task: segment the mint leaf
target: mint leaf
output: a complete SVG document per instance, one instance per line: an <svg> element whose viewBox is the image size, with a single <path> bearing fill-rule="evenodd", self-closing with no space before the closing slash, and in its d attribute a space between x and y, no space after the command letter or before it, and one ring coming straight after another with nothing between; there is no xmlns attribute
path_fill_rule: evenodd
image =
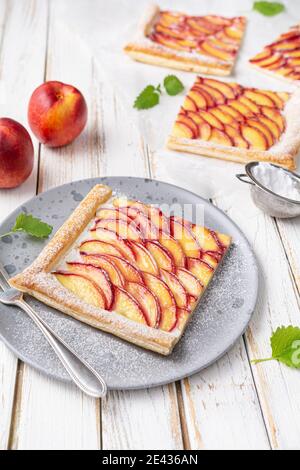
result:
<svg viewBox="0 0 300 470"><path fill-rule="evenodd" d="M164 82L164 86L166 90L166 91L169 95L174 96L180 93L184 88L184 87L181 81L174 75L169 75L165 77Z"/></svg>
<svg viewBox="0 0 300 470"><path fill-rule="evenodd" d="M21 213L17 216L14 227L11 229L11 233L21 231L25 232L30 235L37 238L45 238L51 234L53 227L43 222L39 219L32 216L33 215L28 215L24 213Z"/></svg>
<svg viewBox="0 0 300 470"><path fill-rule="evenodd" d="M152 85L148 85L138 96L135 101L133 107L139 110L152 108L152 107L156 106L159 102L159 96L161 92L159 84L157 88Z"/></svg>
<svg viewBox="0 0 300 470"><path fill-rule="evenodd" d="M284 11L285 9L285 5L279 2L259 1L253 3L253 10L257 11L262 14L266 16L274 16Z"/></svg>
<svg viewBox="0 0 300 470"><path fill-rule="evenodd" d="M271 360L276 360L292 368L300 368L300 327L287 326L287 327L282 326L277 329L273 334L270 339L272 351L272 358L253 360L255 361L251 361L256 364L260 362Z"/></svg>

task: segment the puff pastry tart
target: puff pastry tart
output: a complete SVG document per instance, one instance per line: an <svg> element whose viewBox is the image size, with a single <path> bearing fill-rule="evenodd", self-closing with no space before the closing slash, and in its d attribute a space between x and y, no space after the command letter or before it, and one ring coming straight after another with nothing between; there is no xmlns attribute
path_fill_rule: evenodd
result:
<svg viewBox="0 0 300 470"><path fill-rule="evenodd" d="M250 60L251 65L263 72L267 73L275 77L283 79L290 82L300 81L300 23L297 26L291 27L289 31L280 35L276 41L264 47L263 51L252 58Z"/></svg>
<svg viewBox="0 0 300 470"><path fill-rule="evenodd" d="M299 119L300 99L300 88L291 94L283 92L277 92L244 87L236 83L223 82L215 79L197 77L192 87L188 93L180 110L167 143L168 148L228 160L244 163L251 161L264 161L276 163L290 169L295 169L295 159L300 146L300 123Z"/></svg>
<svg viewBox="0 0 300 470"><path fill-rule="evenodd" d="M156 6L151 5L140 25L135 39L125 47L125 51L135 60L159 66L168 67L188 71L220 75L229 75L236 59L247 20L243 17L227 18L215 15L199 16L190 16L179 12L162 11Z"/></svg>
<svg viewBox="0 0 300 470"><path fill-rule="evenodd" d="M45 303L81 321L140 346L165 355L169 354L180 338L196 306L218 267L231 242L230 237L216 232L177 217L167 217L157 207L124 198L111 197L111 188L101 185L96 185L58 231L31 266L10 280L12 286L30 294Z"/></svg>

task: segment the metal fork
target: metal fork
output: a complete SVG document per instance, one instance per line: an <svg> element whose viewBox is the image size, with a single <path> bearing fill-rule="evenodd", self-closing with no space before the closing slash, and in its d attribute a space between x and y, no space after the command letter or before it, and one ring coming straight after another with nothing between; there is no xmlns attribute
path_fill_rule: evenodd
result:
<svg viewBox="0 0 300 470"><path fill-rule="evenodd" d="M26 312L40 330L58 357L73 381L83 392L90 396L97 398L104 397L107 392L107 387L105 382L101 376L88 364L76 354L64 340L37 314L23 298L23 293L11 287L8 282L8 277L6 272L0 262L0 286L2 293L0 290L0 303L7 305L13 305L17 306Z"/></svg>

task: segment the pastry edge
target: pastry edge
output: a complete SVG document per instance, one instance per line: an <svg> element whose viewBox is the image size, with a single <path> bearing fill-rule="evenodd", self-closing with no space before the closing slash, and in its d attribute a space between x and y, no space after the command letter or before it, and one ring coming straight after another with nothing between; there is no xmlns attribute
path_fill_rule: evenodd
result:
<svg viewBox="0 0 300 470"><path fill-rule="evenodd" d="M197 144L194 139L188 139L169 136L167 143L167 148L178 151L182 151L194 154L240 163L247 163L253 161L271 162L282 166L288 169L292 170L296 168L295 157L290 154L281 154L271 153L266 151L238 149L238 147L233 147L233 150L229 147L222 147L214 144L208 145L204 141L202 146L199 140L197 140Z"/></svg>
<svg viewBox="0 0 300 470"><path fill-rule="evenodd" d="M300 80L294 80L282 75L281 75L269 70L252 63L253 62L248 61L248 65L253 69L257 71L262 73L267 76L270 77L280 80L282 82L288 83L299 87L300 85Z"/></svg>
<svg viewBox="0 0 300 470"><path fill-rule="evenodd" d="M132 58L137 61L157 66L176 69L191 72L224 76L230 75L234 63L223 63L208 61L207 62L202 59L183 57L167 51L159 51L154 48L142 46L137 43L129 43L123 50Z"/></svg>

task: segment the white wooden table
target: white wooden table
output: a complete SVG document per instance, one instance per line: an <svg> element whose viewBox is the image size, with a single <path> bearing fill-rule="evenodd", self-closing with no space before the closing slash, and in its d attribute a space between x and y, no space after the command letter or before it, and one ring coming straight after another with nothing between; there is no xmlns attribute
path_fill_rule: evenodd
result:
<svg viewBox="0 0 300 470"><path fill-rule="evenodd" d="M274 362L253 366L250 359L270 356L269 338L273 329L282 324L300 325L299 304L300 274L300 220L288 221L276 221L266 216L254 207L246 190L233 182L232 186L213 201L234 219L246 234L254 249L261 267L260 296L256 312L246 333L229 353L210 368L184 381L149 390L122 392L112 392L102 401L88 398L73 387L51 380L20 361L0 342L0 448L25 449L237 449L300 449L300 373ZM95 62L83 45L68 34L55 17L59 9L57 0L0 0L0 115L17 119L27 126L26 112L30 93L44 80L55 79L76 85L85 95L89 109L89 121L85 132L70 146L57 150L51 150L39 145L35 139L35 168L29 180L19 189L0 192L1 218L32 196L51 187L81 178L105 175L125 175L148 176L181 185L181 180L171 177L154 150L147 146L135 126L131 123L109 84L103 80ZM190 156L172 161L172 167L183 173L190 163L197 166L197 157Z"/></svg>

